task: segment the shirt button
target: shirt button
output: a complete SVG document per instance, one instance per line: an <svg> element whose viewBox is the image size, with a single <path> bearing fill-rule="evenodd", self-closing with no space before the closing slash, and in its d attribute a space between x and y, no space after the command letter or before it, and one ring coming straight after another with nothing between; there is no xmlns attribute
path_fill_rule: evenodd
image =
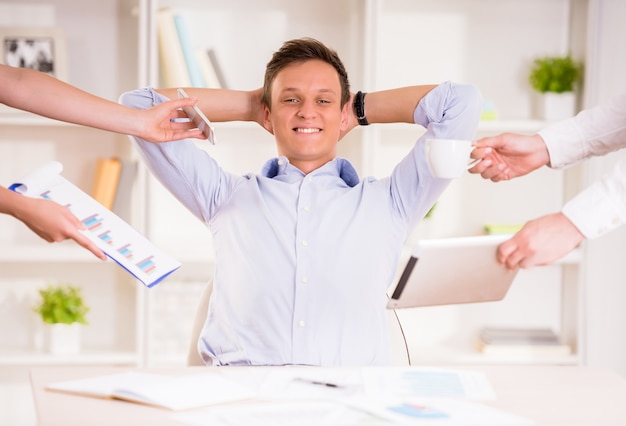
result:
<svg viewBox="0 0 626 426"><path fill-rule="evenodd" d="M306 246L304 247L308 246L308 242L307 240L303 240L301 244L303 245L301 246Z"/></svg>
<svg viewBox="0 0 626 426"><path fill-rule="evenodd" d="M309 212L310 211L310 207L308 206L306 206L302 209L306 212Z"/></svg>
<svg viewBox="0 0 626 426"><path fill-rule="evenodd" d="M301 280L301 281L303 284L307 284L308 282L308 277L304 276L306 277L302 277Z"/></svg>
<svg viewBox="0 0 626 426"><path fill-rule="evenodd" d="M301 321L303 320L299 321L298 326L301 328L305 327L305 321Z"/></svg>
<svg viewBox="0 0 626 426"><path fill-rule="evenodd" d="M313 181L313 177L312 176L308 176L307 179L308 182L312 182Z"/></svg>
<svg viewBox="0 0 626 426"><path fill-rule="evenodd" d="M284 163L283 159L279 159L277 163L278 163L278 165L282 166Z"/></svg>

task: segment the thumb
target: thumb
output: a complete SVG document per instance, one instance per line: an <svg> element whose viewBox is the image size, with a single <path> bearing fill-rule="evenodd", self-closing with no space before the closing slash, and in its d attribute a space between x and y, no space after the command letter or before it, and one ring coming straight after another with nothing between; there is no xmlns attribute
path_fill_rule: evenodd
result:
<svg viewBox="0 0 626 426"><path fill-rule="evenodd" d="M180 108L184 106L192 106L196 104L197 100L197 98L182 98L178 99L174 99L170 101L169 102L172 107L176 108Z"/></svg>

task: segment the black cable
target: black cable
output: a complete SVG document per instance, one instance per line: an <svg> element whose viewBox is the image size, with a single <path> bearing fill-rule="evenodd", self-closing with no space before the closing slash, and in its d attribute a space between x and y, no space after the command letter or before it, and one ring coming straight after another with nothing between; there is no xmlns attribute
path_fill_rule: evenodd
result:
<svg viewBox="0 0 626 426"><path fill-rule="evenodd" d="M401 332L403 340L407 358L409 365L411 365L411 359L407 341L405 333L398 315L396 311L396 309L392 309L397 322ZM387 296L389 300L389 296L387 295Z"/></svg>

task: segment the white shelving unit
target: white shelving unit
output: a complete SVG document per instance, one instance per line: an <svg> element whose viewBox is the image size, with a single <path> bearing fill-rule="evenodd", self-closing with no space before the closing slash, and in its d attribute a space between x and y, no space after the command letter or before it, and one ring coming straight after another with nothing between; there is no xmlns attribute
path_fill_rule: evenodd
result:
<svg viewBox="0 0 626 426"><path fill-rule="evenodd" d="M139 331L143 326L137 314L142 298L142 288L112 261L102 262L72 242L48 245L15 219L3 215L0 219L0 344L0 366L56 364L115 364L138 365L141 348L138 344ZM50 1L33 0L25 4L7 1L0 2L0 26L54 26L63 28L67 44L68 82L82 89L114 101L122 91L137 86L136 62L123 62L127 54L135 58L138 49L135 37L137 17L131 17L130 8L139 3L125 0L107 2L66 0ZM125 136L56 121L3 107L0 111L0 184L7 186L27 173L51 160L60 161L64 166L63 175L86 192L91 190L97 158L115 156L132 160L132 150ZM85 298L91 309L88 315L89 325L82 330L83 351L77 356L52 356L42 349L42 323L31 309L37 300L37 289L50 283L70 283L81 287ZM117 212L137 224L131 210ZM129 41L124 46L128 51L121 52L122 40ZM133 188L129 188L127 197L132 199Z"/></svg>
<svg viewBox="0 0 626 426"><path fill-rule="evenodd" d="M337 50L343 59L350 74L353 90L371 91L407 85L448 80L473 83L481 87L484 96L496 105L499 120L481 122L479 136L509 131L532 133L547 125L532 118L532 94L526 82L526 71L532 58L543 54L567 52L570 3L564 0L520 2L466 2L455 0L440 2L395 0L347 1L338 3L330 0L309 4L268 1L251 3L185 0L175 1L160 0L150 3L151 20L159 7L168 7L188 20L197 48L214 48L232 88L252 89L260 86L265 63L284 40L305 35L318 38ZM443 362L478 362L487 360L472 350L470 340L485 323L529 325L524 316L534 298L546 298L550 301L531 307L538 317L529 323L548 326L565 333L565 319L571 316L569 309L561 304L564 292L562 265L539 271L521 274L509 301L500 305L449 307L401 312L414 361L433 361L442 353L448 353ZM527 178L497 185L469 175L455 182L440 201L433 219L431 237L473 235L481 232L484 223L518 223L558 209L563 201L563 172L541 171ZM363 175L385 176L408 151L422 130L411 125L386 125L355 129L340 145L340 155L350 158ZM212 249L209 232L186 212L152 178L150 185L150 211L159 211L149 220L148 233L157 243L172 247L196 246L205 259L180 251L180 258L188 265L211 261ZM259 170L263 160L274 155L274 141L261 129L249 124L216 123L219 145L206 147L225 169L242 173ZM147 42L149 63L147 84L158 85L157 40L152 32ZM523 21L535 17L537 8L541 8L543 19L551 24L540 30L525 28ZM250 33L238 30L251 21L260 22L273 30L255 32L254 42L250 43ZM495 38L492 33L504 28L513 35ZM564 360L549 360L545 362L575 363L578 359L574 356ZM437 335L426 348L416 343L428 341L430 334ZM575 332L569 340L575 345L580 337ZM240 152L255 148L255 152L243 157ZM237 32L231 25L234 19L239 23ZM517 47L513 50L503 48L508 43ZM512 18L511 7L520 12ZM447 338L453 342L449 345L441 343Z"/></svg>
<svg viewBox="0 0 626 426"><path fill-rule="evenodd" d="M547 124L533 119L533 97L525 78L532 58L548 54L563 54L570 50L584 60L587 41L579 27L599 25L586 17L589 10L595 12L597 0L441 0L323 0L309 3L280 0L245 1L189 0L120 0L102 3L95 0L30 0L35 4L55 6L55 23L67 30L70 83L112 100L125 90L148 85L159 86L156 11L167 6L188 19L197 47L214 48L230 88L246 90L261 87L265 63L284 40L304 36L317 37L338 51L351 75L352 89L368 91L449 80L477 85L497 109L498 120L481 122L478 137L507 131L533 133ZM0 301L8 310L0 326L0 365L12 365L26 353L26 363L115 363L144 364L183 363L189 322L195 312L195 299L210 276L214 262L210 233L150 176L141 165L128 218L153 241L183 262L183 267L163 283L148 291L125 276L110 261L104 265L70 244L46 246L14 220L0 217ZM520 362L508 359L489 359L473 351L471 341L478 329L486 325L551 326L578 350L568 358L527 361L565 364L584 363L585 311L581 297L587 290L579 272L586 260L584 247L562 263L522 272L506 300L500 303L401 311L414 362L478 363ZM578 173L544 170L510 182L494 184L470 174L454 182L441 199L428 225L430 238L480 234L485 223L519 223L559 209L565 199L564 186L577 191ZM0 177L5 185L37 161L53 157L66 164L65 176L88 190L96 156L115 155L131 160L136 159L125 137L24 115L0 116ZM27 306L36 285L52 279L70 280L81 284L92 301L92 325L85 333L86 352L78 358L53 359L34 350L32 342L6 337L15 333L29 337L35 329ZM362 175L385 176L421 134L417 126L389 125L355 129L340 145L340 155L350 158ZM265 158L275 155L273 137L250 123L216 123L218 145L209 147L201 143L226 169L242 173L259 171ZM16 151L24 152L19 162L8 157Z"/></svg>

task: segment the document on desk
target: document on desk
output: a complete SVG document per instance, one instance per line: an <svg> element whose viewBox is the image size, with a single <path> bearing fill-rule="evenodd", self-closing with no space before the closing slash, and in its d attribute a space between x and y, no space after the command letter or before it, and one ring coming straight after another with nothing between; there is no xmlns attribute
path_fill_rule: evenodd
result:
<svg viewBox="0 0 626 426"><path fill-rule="evenodd" d="M468 400L494 400L494 391L482 372L426 368L377 367L360 369L280 367L269 371L261 380L255 380L259 390L256 400L173 414L173 419L189 426L201 426L209 424L236 426L262 425L273 426L325 426L415 424L434 424L443 426L480 425L527 425L532 423L527 419Z"/></svg>
<svg viewBox="0 0 626 426"><path fill-rule="evenodd" d="M413 367L401 368L388 368L382 367L378 368L365 369L363 373L363 380L365 393L373 397L386 397L391 396L404 397L408 396L419 397L450 397L477 400L495 400L495 393L484 373L476 371L435 368L417 368Z"/></svg>
<svg viewBox="0 0 626 426"><path fill-rule="evenodd" d="M182 410L253 398L257 395L255 391L237 382L225 378L218 373L202 373L179 376L133 372L106 375L89 378L52 383L46 386L46 390L70 393L84 396L117 399L165 408L172 410Z"/></svg>

